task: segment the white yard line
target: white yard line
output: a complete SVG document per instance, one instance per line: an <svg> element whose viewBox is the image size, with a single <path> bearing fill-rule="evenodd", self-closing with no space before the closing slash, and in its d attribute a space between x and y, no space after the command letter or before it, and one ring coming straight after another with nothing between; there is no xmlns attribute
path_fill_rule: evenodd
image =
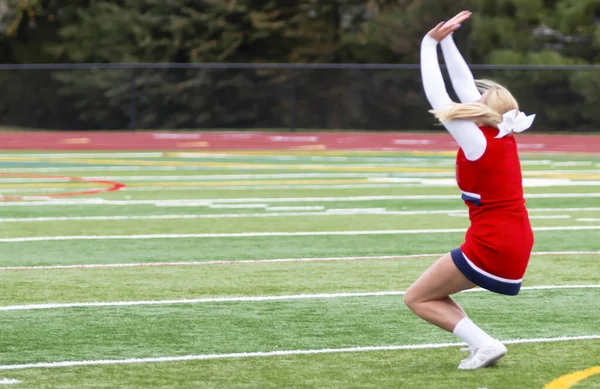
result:
<svg viewBox="0 0 600 389"><path fill-rule="evenodd" d="M455 343L437 343L404 345L370 346L341 348L284 350L263 352L246 352L219 354L206 354L177 356L100 360L65 361L7 365L0 365L0 370L16 370L69 367L132 364L211 360L226 359L253 358L325 354L392 351L434 349L460 347L466 344L457 342ZM526 344L594 340L600 339L600 335L584 335L582 336L565 336L557 337L501 340L505 344Z"/></svg>
<svg viewBox="0 0 600 389"><path fill-rule="evenodd" d="M125 215L103 216L69 216L22 218L0 218L0 223L41 222L74 221L112 221L135 220L162 220L185 219L242 218L260 218L306 216L338 216L364 214L369 215L401 215L405 216L422 215L443 215L467 217L468 213L464 208L458 209L415 211L389 211L383 208L351 208L329 209L319 212L309 212L309 211L325 209L323 206L317 206L291 207L268 207L266 211L308 211L306 212L286 212L252 213L214 214L193 214L145 215ZM600 211L600 208L591 207L589 208L529 208L530 214L538 212L593 212ZM568 215L550 215L548 216L529 216L533 218L567 218ZM583 218L576 221L600 221L600 219Z"/></svg>
<svg viewBox="0 0 600 389"><path fill-rule="evenodd" d="M569 161L565 162L554 162L553 161L552 166L593 166L593 162L589 161L576 161L578 162L572 161Z"/></svg>
<svg viewBox="0 0 600 389"><path fill-rule="evenodd" d="M406 293L403 291L382 291L378 292L354 292L332 293L304 294L287 295L253 296L215 297L192 299L160 300L134 301L94 302L52 303L0 306L0 312L5 311L21 311L55 309L84 308L93 308L135 306L173 305L190 304L225 303L287 301L321 299L352 298L392 296L401 296ZM570 289L600 289L600 285L543 285L539 286L522 287L521 291L557 290ZM461 293L472 293L487 292L486 290L479 288L462 291Z"/></svg>
<svg viewBox="0 0 600 389"><path fill-rule="evenodd" d="M90 171L109 172L116 171L120 172L153 171L199 171L214 170L218 168L211 168L191 166L114 166L91 166L39 167L30 167L4 168L3 171L16 173L25 172L43 173L46 172L83 172ZM430 167L449 166L454 164L455 160L449 160L438 159L439 163L431 164L422 163L422 167ZM553 162L549 160L543 160L539 161L522 161L520 164L533 166L540 165L552 165ZM574 173L588 172L588 170L567 170L552 174L560 174L565 172ZM405 165L394 165L400 167L416 167L412 162ZM423 173L420 175L427 175L430 173ZM600 163L595 165L600 168ZM420 162L417 158L415 162ZM529 172L527 169L523 172Z"/></svg>
<svg viewBox="0 0 600 389"><path fill-rule="evenodd" d="M180 191L232 191L251 190L251 191L300 189L304 190L313 189L370 189L393 188L418 188L433 187L417 184L375 184L323 184L315 185L309 184L287 185L238 185L216 186L160 186L124 187L119 192L157 192ZM61 188L4 188L0 189L0 194L15 193L32 196L38 193L47 193L64 192L69 188L68 184ZM96 188L87 188L91 190Z"/></svg>
<svg viewBox="0 0 600 389"><path fill-rule="evenodd" d="M82 235L60 236L40 236L26 237L4 238L0 239L0 243L36 242L37 241L62 241L85 240L126 240L149 239L170 239L215 238L256 237L285 237L308 236L351 236L374 235L438 234L441 233L463 233L467 230L464 228L458 228L456 229L436 229L402 230L344 231L313 231L291 232L255 232L233 233L211 233L189 234L151 234L129 235ZM600 226L559 226L555 227L536 227L532 229L535 231L569 231L592 230L600 230Z"/></svg>
<svg viewBox="0 0 600 389"><path fill-rule="evenodd" d="M409 259L439 257L444 253L438 253L436 254L414 254L408 255L374 256L339 257L307 258L260 259L256 260L229 260L207 261L169 262L124 263L102 264L53 265L43 266L18 266L0 267L0 271L47 270L92 269L127 268L138 267L196 266L215 265L252 265L256 264L318 262L356 261L379 260ZM531 256L545 256L600 255L600 251L567 251L563 252L533 252Z"/></svg>
<svg viewBox="0 0 600 389"><path fill-rule="evenodd" d="M152 182L189 180L198 181L217 181L226 180L224 181L243 179L241 180L255 179L259 180L270 179L279 179L284 178L288 179L301 178L358 178L387 177L389 173L288 173L286 174L237 174L215 175L164 175L142 176L128 176L124 175L114 176L87 176L82 178L97 180L102 180L126 182L133 181L152 181ZM8 177L1 177L0 183L4 183L13 182L17 183L34 182L54 182L55 180L44 178L30 178Z"/></svg>
<svg viewBox="0 0 600 389"><path fill-rule="evenodd" d="M210 208L219 209L248 209L257 208L264 209L268 207L268 205L266 204L216 204L212 204L207 206Z"/></svg>
<svg viewBox="0 0 600 389"><path fill-rule="evenodd" d="M433 182L421 183L378 183L373 180L373 183L359 184L320 184L316 185L312 184L295 184L283 185L279 184L269 185L227 185L223 186L203 185L199 184L194 186L184 185L160 186L126 186L119 191L124 192L155 192L178 191L218 191L261 190L277 190L300 189L370 189L393 188L443 188L454 187L456 183L437 183ZM547 180L546 182L530 185L525 184L525 188L534 187L569 187L600 186L600 181L577 181L561 182L558 180ZM66 183L64 188L4 188L0 189L0 193L25 193L29 194L42 193L61 192L70 186Z"/></svg>
<svg viewBox="0 0 600 389"><path fill-rule="evenodd" d="M22 381L15 379L0 379L0 385L9 385L18 384L22 382Z"/></svg>
<svg viewBox="0 0 600 389"><path fill-rule="evenodd" d="M418 184L382 184L374 183L372 184L321 184L317 185L309 184L277 185L238 185L216 186L171 186L167 187L162 186L124 187L121 191L125 192L154 192L177 191L222 191L229 190L233 191L246 190L287 190L291 189L296 190L305 189L370 189L393 188L423 188L430 187Z"/></svg>
<svg viewBox="0 0 600 389"><path fill-rule="evenodd" d="M34 218L0 218L0 223L39 222L78 221L111 221L134 220L157 220L190 219L239 218L264 218L281 217L304 216L338 216L355 215L359 214L364 215L431 215L451 213L459 213L462 215L467 216L466 210L422 211L387 211L381 208L369 209L329 209L325 211L311 212L310 211L317 208L322 209L325 207L315 207L268 207L266 211L303 210L308 212L284 212L262 213L244 213L222 214L195 214L173 215L138 215L94 216L36 217Z"/></svg>
<svg viewBox="0 0 600 389"><path fill-rule="evenodd" d="M277 206L275 207L268 207L267 206L266 211L316 211L321 211L325 209L325 207L321 206ZM302 213L299 214L302 215Z"/></svg>
<svg viewBox="0 0 600 389"><path fill-rule="evenodd" d="M572 217L569 215L529 215L530 219L568 219Z"/></svg>
<svg viewBox="0 0 600 389"><path fill-rule="evenodd" d="M415 254L411 255L383 256L341 257L307 258L260 259L258 260L233 260L211 261L170 262L140 263L104 264L57 265L43 266L24 266L0 267L0 271L19 270L43 270L66 269L94 269L117 268L140 267L188 266L221 265L261 264L275 263L318 262L349 261L404 259L417 258L438 257L443 254ZM593 254L600 254L600 252L593 252ZM584 255L589 253L580 252Z"/></svg>
<svg viewBox="0 0 600 389"><path fill-rule="evenodd" d="M4 168L2 172L13 173L42 173L65 172L118 172L158 171L174 171L178 172L183 171L192 171L199 172L221 170L217 167L187 166L129 166L98 166L76 167L51 167L45 168L41 167L37 168ZM392 173L398 175L409 174L423 176L434 176L438 173L431 172L407 173L399 173ZM378 174L387 175L391 173L353 173L356 174L371 174L376 175ZM408 168L416 166L411 164L394 166L398 167L404 167ZM254 174L249 174L249 176L260 176L264 173L256 173ZM337 173L313 173L316 174L339 174ZM440 166L423 166L435 168ZM283 174L295 174L293 173L280 173ZM226 174L227 177L233 174ZM443 173L447 175L452 173ZM299 174L306 174L304 173L296 173Z"/></svg>
<svg viewBox="0 0 600 389"><path fill-rule="evenodd" d="M316 202L348 202L402 200L455 200L460 199L459 195L401 195L399 196L361 196L339 197L305 197L283 198L279 197L267 198L241 198L219 199L188 199L166 200L107 200L100 198L96 198L61 200L25 201L0 201L0 207L27 206L59 206L82 205L152 205L189 204L193 205L200 204L227 203L293 203ZM524 198L596 198L600 197L600 193L557 193L553 194L528 194Z"/></svg>

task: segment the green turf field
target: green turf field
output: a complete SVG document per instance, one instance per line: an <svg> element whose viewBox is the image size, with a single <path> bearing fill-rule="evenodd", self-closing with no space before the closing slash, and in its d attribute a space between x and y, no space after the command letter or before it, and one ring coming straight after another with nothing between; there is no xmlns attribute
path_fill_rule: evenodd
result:
<svg viewBox="0 0 600 389"><path fill-rule="evenodd" d="M174 388L327 388L530 389L600 388L600 245L600 158L596 155L522 155L526 196L536 236L535 250L520 296L507 298L477 289L456 296L475 322L508 345L509 353L497 367L470 372L457 371L457 364L466 356L458 339L418 319L403 305L402 293L439 255L460 245L469 221L454 180L454 161L451 153L425 153L290 151L237 152L3 153L0 157L0 194L11 201L0 201L0 321L0 386L20 388L104 388L121 389ZM111 187L111 181L127 185L122 191L81 196L48 197ZM593 370L556 381L559 377L587 369Z"/></svg>

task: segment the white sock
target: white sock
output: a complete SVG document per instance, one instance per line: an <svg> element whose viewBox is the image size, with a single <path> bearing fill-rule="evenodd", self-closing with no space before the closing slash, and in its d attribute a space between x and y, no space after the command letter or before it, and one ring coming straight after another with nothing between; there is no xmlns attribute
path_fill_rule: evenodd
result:
<svg viewBox="0 0 600 389"><path fill-rule="evenodd" d="M472 322L469 318L465 317L459 321L454 330L453 329L453 334L460 338L469 345L470 348L475 349L489 346L490 344L494 342L494 338L493 338Z"/></svg>

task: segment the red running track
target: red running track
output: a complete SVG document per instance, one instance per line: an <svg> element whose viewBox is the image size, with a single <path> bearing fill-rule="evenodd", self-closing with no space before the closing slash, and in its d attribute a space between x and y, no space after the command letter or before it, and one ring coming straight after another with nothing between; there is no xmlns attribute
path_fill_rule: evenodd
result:
<svg viewBox="0 0 600 389"><path fill-rule="evenodd" d="M0 150L124 150L266 150L270 149L291 150L331 150L438 151L457 150L456 144L447 133L313 133L229 132L62 132L8 132L0 134ZM567 152L600 153L600 135L552 135L520 134L518 140L520 149L525 152Z"/></svg>

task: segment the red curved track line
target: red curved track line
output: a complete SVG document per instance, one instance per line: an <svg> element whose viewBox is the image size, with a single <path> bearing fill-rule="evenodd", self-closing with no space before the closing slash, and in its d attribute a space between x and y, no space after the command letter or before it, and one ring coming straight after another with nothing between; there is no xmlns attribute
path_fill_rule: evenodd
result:
<svg viewBox="0 0 600 389"><path fill-rule="evenodd" d="M107 186L104 188L100 188L74 192L66 192L49 194L45 194L29 196L12 196L0 197L0 201L19 201L25 199L48 198L48 197L53 198L67 197L88 195L92 195L100 193L112 192L120 190L125 187L125 184L111 181L101 180L93 180L81 177L56 176L36 174L16 173L0 173L0 177L36 178L57 179L55 180L74 182L83 182L103 185Z"/></svg>

